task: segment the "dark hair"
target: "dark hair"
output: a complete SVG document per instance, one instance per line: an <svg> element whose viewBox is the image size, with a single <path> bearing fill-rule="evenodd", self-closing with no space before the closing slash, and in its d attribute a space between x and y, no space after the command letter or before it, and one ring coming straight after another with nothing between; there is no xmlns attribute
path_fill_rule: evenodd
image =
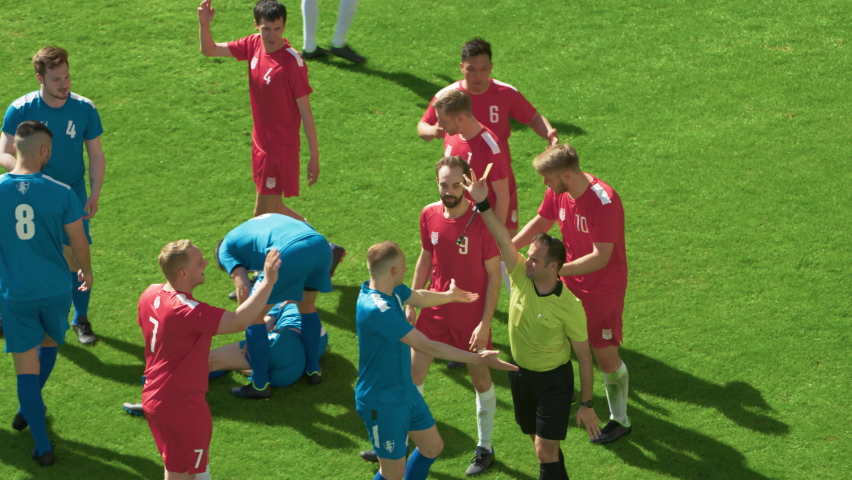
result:
<svg viewBox="0 0 852 480"><path fill-rule="evenodd" d="M259 0L254 8L254 16L255 24L259 25L262 19L273 22L281 17L283 23L286 24L287 16L286 7L277 0Z"/></svg>
<svg viewBox="0 0 852 480"><path fill-rule="evenodd" d="M53 136L50 130L44 123L33 120L27 120L19 124L16 130L15 136L22 139L26 139L35 133L40 132L47 134L51 139Z"/></svg>
<svg viewBox="0 0 852 480"><path fill-rule="evenodd" d="M490 43L479 37L475 37L463 45L461 52L462 63L469 58L484 54L488 56L490 62L492 58L491 46Z"/></svg>
<svg viewBox="0 0 852 480"><path fill-rule="evenodd" d="M227 273L228 273L225 268L221 263L219 258L219 254L220 248L224 240L224 238L217 243L214 254L218 265L221 270L226 272Z"/></svg>
<svg viewBox="0 0 852 480"><path fill-rule="evenodd" d="M460 168L463 174L470 178L471 176L471 171L469 163L459 156L451 156L449 157L445 157L439 160L436 164L436 177L442 167L446 166L450 168Z"/></svg>
<svg viewBox="0 0 852 480"><path fill-rule="evenodd" d="M548 265L552 262L557 262L559 266L557 270L565 263L567 255L565 247L563 243L560 239L551 236L546 233L542 232L535 235L532 240L532 243L541 246L546 246L548 249L547 253L544 258Z"/></svg>
<svg viewBox="0 0 852 480"><path fill-rule="evenodd" d="M68 55L67 51L61 48L53 46L46 46L39 50L33 57L32 62L36 73L44 77L48 68L51 69L55 68L63 64L68 64Z"/></svg>

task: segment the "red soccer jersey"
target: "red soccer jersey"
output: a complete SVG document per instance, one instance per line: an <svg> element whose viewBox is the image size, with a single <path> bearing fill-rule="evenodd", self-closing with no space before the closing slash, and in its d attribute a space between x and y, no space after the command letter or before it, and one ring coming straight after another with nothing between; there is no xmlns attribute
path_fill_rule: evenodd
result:
<svg viewBox="0 0 852 480"><path fill-rule="evenodd" d="M584 275L562 277L563 281L576 296L582 300L591 296L597 297L625 293L627 284L627 267L624 234L624 210L619 196L611 187L594 176L587 174L591 179L591 183L584 193L576 200L572 199L567 192L557 195L548 188L537 214L549 220L558 220L559 226L567 252L567 261L569 262L593 252L593 243L614 243L613 250L608 263L603 269Z"/></svg>
<svg viewBox="0 0 852 480"><path fill-rule="evenodd" d="M488 277L483 262L500 254L498 248L480 215L476 216L468 229L460 246L457 242L473 212L473 207L460 218L452 219L445 218L443 205L441 201L425 206L420 217L421 246L424 250L432 254L431 283L428 290L439 292L444 292L449 288L450 282L454 278L457 287L470 292L478 293L481 297L476 302L448 304L421 310L420 320L444 322L451 329L472 332L481 321L484 308L484 301L488 283Z"/></svg>
<svg viewBox="0 0 852 480"><path fill-rule="evenodd" d="M467 161L478 178L482 177L489 163L493 164L487 179L489 189L488 198L492 207L496 206L496 195L492 186L493 182L509 178L509 166L504 150L500 147L498 138L488 128L481 125L483 130L466 142L459 134L451 136L445 136L444 141L445 152L444 156L460 156ZM510 209L506 224L511 223L512 213ZM471 200L470 194L465 193L466 197ZM510 187L510 196L512 196L512 191Z"/></svg>
<svg viewBox="0 0 852 480"><path fill-rule="evenodd" d="M449 89L456 89L464 91L471 97L472 105L472 112L477 121L486 126L494 133L507 157L507 161L511 164L512 160L508 144L508 140L511 134L510 117L521 123L525 124L531 121L537 112L530 102L513 86L490 78L490 86L484 93L475 95L464 89L461 81L456 82L438 92L433 98L420 121L433 125L437 124L437 115L432 105L437 98Z"/></svg>
<svg viewBox="0 0 852 480"><path fill-rule="evenodd" d="M297 51L284 38L285 46L270 54L264 52L263 41L258 33L244 38L228 43L229 50L239 62L249 60L249 85L253 122L252 138L255 145L266 153L276 153L276 148L286 147L299 149L300 141L301 116L295 100L313 92L308 81L307 65Z"/></svg>
<svg viewBox="0 0 852 480"><path fill-rule="evenodd" d="M138 308L138 322L145 338L146 378L142 398L144 409L151 412L166 413L184 411L199 402L205 402L205 395L208 388L208 359L212 337L216 334L224 310L194 300L190 294L164 290L164 284L156 284L148 287L140 298Z"/></svg>

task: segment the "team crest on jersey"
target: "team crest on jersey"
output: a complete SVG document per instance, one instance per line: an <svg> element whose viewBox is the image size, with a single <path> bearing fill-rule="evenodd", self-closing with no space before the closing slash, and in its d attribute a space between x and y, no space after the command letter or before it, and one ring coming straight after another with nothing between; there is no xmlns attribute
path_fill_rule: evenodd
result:
<svg viewBox="0 0 852 480"><path fill-rule="evenodd" d="M29 182L18 182L16 186L16 188L22 195L27 193L29 186Z"/></svg>
<svg viewBox="0 0 852 480"><path fill-rule="evenodd" d="M391 453L393 452L395 446L395 442L392 440L388 440L383 443L384 449Z"/></svg>
<svg viewBox="0 0 852 480"><path fill-rule="evenodd" d="M511 221L513 222L517 222L518 220L518 214L517 210L512 210L511 217Z"/></svg>
<svg viewBox="0 0 852 480"><path fill-rule="evenodd" d="M559 213L559 217L561 221L565 221L566 216L566 212L565 208L560 208Z"/></svg>
<svg viewBox="0 0 852 480"><path fill-rule="evenodd" d="M255 69L258 63L259 59L256 57L255 56L252 60L250 69Z"/></svg>
<svg viewBox="0 0 852 480"><path fill-rule="evenodd" d="M266 188L275 188L276 184L276 178L274 178L268 177L266 180Z"/></svg>
<svg viewBox="0 0 852 480"><path fill-rule="evenodd" d="M605 340L611 340L612 338L612 330L610 329L603 329L602 332L602 338Z"/></svg>
<svg viewBox="0 0 852 480"><path fill-rule="evenodd" d="M435 231L431 232L431 242L433 245L437 245L438 244L439 234L438 232L433 232Z"/></svg>

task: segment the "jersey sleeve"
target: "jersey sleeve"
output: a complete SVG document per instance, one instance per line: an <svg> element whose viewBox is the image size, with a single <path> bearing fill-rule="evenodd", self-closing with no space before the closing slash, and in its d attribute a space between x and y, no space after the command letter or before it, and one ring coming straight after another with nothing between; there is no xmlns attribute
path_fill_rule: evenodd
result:
<svg viewBox="0 0 852 480"><path fill-rule="evenodd" d="M104 133L98 110L93 104L85 104L88 111L88 121L83 136L84 140L94 140Z"/></svg>
<svg viewBox="0 0 852 480"><path fill-rule="evenodd" d="M223 242L219 249L218 260L220 264L229 275L236 266L241 264L232 254L229 250L228 245Z"/></svg>
<svg viewBox="0 0 852 480"><path fill-rule="evenodd" d="M247 61L251 55L252 48L251 41L251 36L228 42L228 47L231 53L236 59L238 61Z"/></svg>
<svg viewBox="0 0 852 480"><path fill-rule="evenodd" d="M435 109L434 110L433 104L436 99L434 96L428 105L426 110L420 120L422 122L426 123L430 125L436 125L438 120Z"/></svg>
<svg viewBox="0 0 852 480"><path fill-rule="evenodd" d="M490 162L494 164L490 172L489 171L488 180L495 181L509 178L509 169L507 156L505 151L502 150L498 153L492 153Z"/></svg>
<svg viewBox="0 0 852 480"><path fill-rule="evenodd" d="M563 288L562 296L569 294L570 302L576 303L575 308L571 308L571 314L564 319L564 334L572 341L588 341L587 319L583 308L581 302L568 292L568 288Z"/></svg>
<svg viewBox="0 0 852 480"><path fill-rule="evenodd" d="M513 91L510 114L510 116L519 122L525 124L529 123L536 115L537 111L529 101L519 92Z"/></svg>
<svg viewBox="0 0 852 480"><path fill-rule="evenodd" d="M63 218L63 225L67 225L73 223L82 218L85 214L84 208L77 197L71 189L65 189L67 193L67 206Z"/></svg>
<svg viewBox="0 0 852 480"><path fill-rule="evenodd" d="M14 136L18 126L21 122L21 114L20 109L14 108L14 106L10 105L7 110L5 114L3 123L2 127L2 131L10 135Z"/></svg>
<svg viewBox="0 0 852 480"><path fill-rule="evenodd" d="M420 218L420 223L421 245L422 249L429 252L433 252L434 248L432 244L430 236L430 232L428 226L427 213L425 208L421 213Z"/></svg>
<svg viewBox="0 0 852 480"><path fill-rule="evenodd" d="M612 202L608 204L600 206L596 209L593 217L589 219L589 230L593 243L617 243L623 236L624 225L623 214L623 210L620 203Z"/></svg>
<svg viewBox="0 0 852 480"><path fill-rule="evenodd" d="M537 212L541 217L550 220L556 220L558 213L556 207L555 196L550 188L547 188L545 194L544 198Z"/></svg>
<svg viewBox="0 0 852 480"><path fill-rule="evenodd" d="M180 303L175 309L175 315L181 319L177 322L174 322L170 327L189 332L193 332L205 334L212 336L216 334L223 314L225 310L220 308L214 307L208 304L185 298L184 294L180 294L176 296Z"/></svg>
<svg viewBox="0 0 852 480"><path fill-rule="evenodd" d="M294 60L290 65L291 70L288 77L288 84L294 99L297 99L313 93L313 91L308 80L308 75L307 64L303 59L300 63L295 57Z"/></svg>

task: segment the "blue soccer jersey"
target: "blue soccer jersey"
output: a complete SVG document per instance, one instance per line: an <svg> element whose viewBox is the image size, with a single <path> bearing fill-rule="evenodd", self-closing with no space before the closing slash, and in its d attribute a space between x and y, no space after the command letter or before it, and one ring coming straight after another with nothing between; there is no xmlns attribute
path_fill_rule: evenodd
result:
<svg viewBox="0 0 852 480"><path fill-rule="evenodd" d="M7 109L1 131L14 136L17 128L22 121L35 120L45 124L53 135L53 146L50 161L41 173L67 184L79 192L81 185L85 193L85 166L83 158L84 140L93 140L103 133L100 117L96 108L90 100L74 93L70 93L64 105L59 108L50 107L42 99L38 90L17 99Z"/></svg>
<svg viewBox="0 0 852 480"><path fill-rule="evenodd" d="M404 284L394 288L393 297L369 288L369 280L362 285L358 300L356 312L356 322L359 350L359 377L356 384L355 396L357 405L372 409L381 409L406 405L413 391L411 373L411 348L400 340L414 328L406 320L404 302L411 296L411 289Z"/></svg>
<svg viewBox="0 0 852 480"><path fill-rule="evenodd" d="M283 253L287 247L300 240L308 237L321 235L308 224L280 214L266 214L251 219L236 227L227 234L219 248L218 257L219 262L229 274L239 264L248 270L259 271L263 270L267 253L271 248L276 248ZM282 274L287 266L282 265Z"/></svg>
<svg viewBox="0 0 852 480"><path fill-rule="evenodd" d="M80 219L84 214L82 205L68 186L40 173L28 175L7 174L0 176L0 293L5 299L20 301L45 298L69 292L71 288L71 281L63 252L63 239L64 226Z"/></svg>

